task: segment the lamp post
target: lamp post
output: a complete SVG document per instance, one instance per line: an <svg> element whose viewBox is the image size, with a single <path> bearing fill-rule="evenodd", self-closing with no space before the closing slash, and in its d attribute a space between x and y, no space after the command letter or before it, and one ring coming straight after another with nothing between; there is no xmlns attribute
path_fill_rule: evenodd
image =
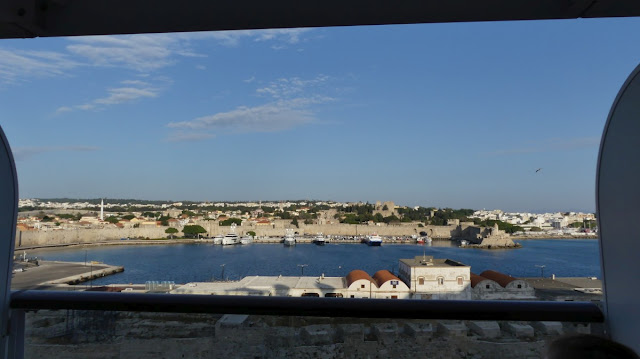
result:
<svg viewBox="0 0 640 359"><path fill-rule="evenodd" d="M301 276L304 276L304 268L308 266L308 264L298 264L298 267L302 268L301 269Z"/></svg>
<svg viewBox="0 0 640 359"><path fill-rule="evenodd" d="M536 265L534 266L540 268L541 272L541 277L544 278L544 268L547 266L545 265Z"/></svg>

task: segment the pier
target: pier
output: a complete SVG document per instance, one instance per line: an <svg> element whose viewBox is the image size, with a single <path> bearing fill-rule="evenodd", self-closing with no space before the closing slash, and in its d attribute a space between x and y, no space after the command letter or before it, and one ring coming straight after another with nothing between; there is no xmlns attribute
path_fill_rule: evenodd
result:
<svg viewBox="0 0 640 359"><path fill-rule="evenodd" d="M77 284L124 271L124 267L90 262L85 263L81 262L38 261L37 266L33 263L26 264L20 263L16 264L12 278L12 290L18 290L37 289L41 290L45 289L62 289L61 287Z"/></svg>

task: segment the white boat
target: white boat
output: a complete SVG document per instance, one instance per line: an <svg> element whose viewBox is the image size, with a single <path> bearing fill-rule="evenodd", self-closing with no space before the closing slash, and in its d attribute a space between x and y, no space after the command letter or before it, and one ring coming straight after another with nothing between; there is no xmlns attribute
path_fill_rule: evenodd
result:
<svg viewBox="0 0 640 359"><path fill-rule="evenodd" d="M365 243L370 246L381 246L382 242L382 238L378 235L374 233L373 235L370 235L365 238Z"/></svg>
<svg viewBox="0 0 640 359"><path fill-rule="evenodd" d="M232 245L239 244L240 242L240 238L235 232L235 230L236 226L234 222L231 226L230 232L223 237L222 241L222 245Z"/></svg>
<svg viewBox="0 0 640 359"><path fill-rule="evenodd" d="M283 238L283 242L285 246L294 246L296 243L295 235L294 234L293 229L286 229L285 231L285 235Z"/></svg>
<svg viewBox="0 0 640 359"><path fill-rule="evenodd" d="M244 245L249 244L253 242L253 237L248 235L244 235L240 240L240 243Z"/></svg>
<svg viewBox="0 0 640 359"><path fill-rule="evenodd" d="M318 233L313 239L313 243L317 245L325 245L326 240L322 233Z"/></svg>
<svg viewBox="0 0 640 359"><path fill-rule="evenodd" d="M220 245L221 245L224 237L221 235L216 235L213 239L213 244Z"/></svg>

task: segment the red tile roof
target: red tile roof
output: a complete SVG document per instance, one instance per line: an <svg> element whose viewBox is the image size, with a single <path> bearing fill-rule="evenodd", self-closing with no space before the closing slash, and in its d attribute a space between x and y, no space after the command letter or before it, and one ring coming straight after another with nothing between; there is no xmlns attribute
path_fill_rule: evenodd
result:
<svg viewBox="0 0 640 359"><path fill-rule="evenodd" d="M386 282L391 280L395 280L400 281L400 279L387 270L380 270L374 274L373 278L379 287L380 287Z"/></svg>
<svg viewBox="0 0 640 359"><path fill-rule="evenodd" d="M496 282L501 285L501 286L506 288L507 285L511 282L517 279L515 278L510 276L496 271L490 270L486 270L479 275L481 276L490 279Z"/></svg>
<svg viewBox="0 0 640 359"><path fill-rule="evenodd" d="M363 279L368 280L372 283L375 284L373 280L369 275L369 274L364 271L360 270L353 270L346 276L347 286L349 286L355 281Z"/></svg>

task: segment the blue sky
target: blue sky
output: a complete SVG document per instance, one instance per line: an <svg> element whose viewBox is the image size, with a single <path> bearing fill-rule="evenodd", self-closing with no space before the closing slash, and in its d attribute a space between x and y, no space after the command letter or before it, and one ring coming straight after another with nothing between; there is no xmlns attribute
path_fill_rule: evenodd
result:
<svg viewBox="0 0 640 359"><path fill-rule="evenodd" d="M182 200L242 200L321 199L344 201L392 200L399 204L462 208L497 208L514 211L594 210L595 171L599 141L610 106L626 77L640 61L640 19L600 19L588 20L413 25L37 39L0 41L0 122L16 155L21 197L124 198Z"/></svg>

